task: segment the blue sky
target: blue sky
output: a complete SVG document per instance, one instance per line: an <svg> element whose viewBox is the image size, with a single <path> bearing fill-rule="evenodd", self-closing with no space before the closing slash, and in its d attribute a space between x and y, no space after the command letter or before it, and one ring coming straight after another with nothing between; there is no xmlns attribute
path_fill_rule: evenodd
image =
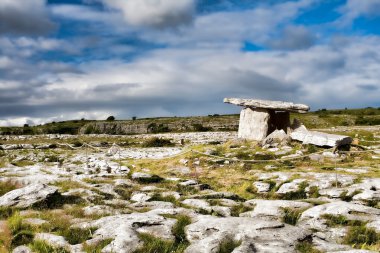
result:
<svg viewBox="0 0 380 253"><path fill-rule="evenodd" d="M38 124L53 121L82 118L103 119L110 115L125 119L135 116L140 117L199 115L231 113L239 112L239 108L222 104L223 97L237 97L281 100L309 104L313 109L330 108L380 107L380 0L168 0L0 0L0 125Z"/></svg>

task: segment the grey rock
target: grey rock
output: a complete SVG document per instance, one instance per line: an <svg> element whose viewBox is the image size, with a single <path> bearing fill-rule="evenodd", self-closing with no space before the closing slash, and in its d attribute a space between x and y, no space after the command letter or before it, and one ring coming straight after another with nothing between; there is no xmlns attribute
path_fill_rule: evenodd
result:
<svg viewBox="0 0 380 253"><path fill-rule="evenodd" d="M245 205L254 208L253 210L240 214L241 217L256 217L275 220L280 220L284 214L284 208L290 208L296 210L300 210L310 208L312 205L308 203L299 201L279 200L266 200L255 199L251 200L245 201Z"/></svg>
<svg viewBox="0 0 380 253"><path fill-rule="evenodd" d="M209 253L218 252L221 242L229 238L238 241L242 241L242 247L239 252L256 252L260 253L267 252L276 252L280 253L291 252L295 252L295 245L298 241L303 239L310 235L309 231L291 226L275 221L265 221L254 218L239 217L219 218L211 216L200 216L196 222L190 225L185 228L186 236L191 244L185 251L187 253ZM252 249L248 251L241 251L243 247L245 250Z"/></svg>
<svg viewBox="0 0 380 253"><path fill-rule="evenodd" d="M306 105L302 104L295 104L290 102L276 101L265 100L251 99L229 98L224 98L224 103L234 104L235 105L247 107L261 108L265 109L269 109L277 111L284 111L297 112L304 113L310 110L310 107Z"/></svg>
<svg viewBox="0 0 380 253"><path fill-rule="evenodd" d="M130 200L132 201L139 202L143 202L147 201L151 199L153 194L151 193L134 192L132 195Z"/></svg>
<svg viewBox="0 0 380 253"><path fill-rule="evenodd" d="M64 237L52 234L46 233L37 233L34 238L36 240L41 240L46 242L50 245L54 247L63 248L70 248L70 244L66 241Z"/></svg>
<svg viewBox="0 0 380 253"><path fill-rule="evenodd" d="M33 184L27 186L23 188L17 189L9 192L0 197L0 207L9 207L26 208L39 203L43 201L47 200L51 197L58 194L58 187L49 186L45 184Z"/></svg>
<svg viewBox="0 0 380 253"><path fill-rule="evenodd" d="M342 201L335 201L337 202L328 203L313 207L303 212L299 220L300 225L304 227L315 229L324 230L327 228L325 221L322 217L325 214L338 215L342 215L346 217L350 220L361 220L372 221L380 219L380 210L375 208L365 206L358 204L350 203Z"/></svg>
<svg viewBox="0 0 380 253"><path fill-rule="evenodd" d="M252 140L261 141L267 136L269 129L270 113L266 110L256 109L254 110L250 108L244 108L240 114L240 118L238 134L239 138Z"/></svg>
<svg viewBox="0 0 380 253"><path fill-rule="evenodd" d="M290 137L287 135L285 131L281 129L281 130L276 129L275 131L270 134L262 141L262 146L266 145L281 144L285 144L289 142L290 141Z"/></svg>
<svg viewBox="0 0 380 253"><path fill-rule="evenodd" d="M300 184L306 181L305 179L296 179L291 182L283 184L276 193L281 194L283 194L291 192L295 192L299 190L299 186L302 185Z"/></svg>
<svg viewBox="0 0 380 253"><path fill-rule="evenodd" d="M270 184L268 183L257 181L259 182L254 182L253 185L257 190L258 193L268 192L270 189Z"/></svg>
<svg viewBox="0 0 380 253"><path fill-rule="evenodd" d="M99 228L93 233L93 238L87 241L86 244L91 245L105 239L112 239L112 242L103 249L102 252L107 253L115 252L122 253L131 253L143 245L138 236L138 232L145 232L163 239L172 239L171 230L176 221L175 219L169 219L159 215L147 212L149 213L136 213L105 217L98 220L75 225L76 227L85 228L95 227Z"/></svg>
<svg viewBox="0 0 380 253"><path fill-rule="evenodd" d="M15 248L14 248L12 252L13 253L32 253L32 251L29 247L25 246L19 246Z"/></svg>
<svg viewBox="0 0 380 253"><path fill-rule="evenodd" d="M187 199L183 201L182 202L182 203L189 206L194 208L206 210L206 211L211 212L212 210L211 206L210 205L206 200L198 199Z"/></svg>
<svg viewBox="0 0 380 253"><path fill-rule="evenodd" d="M294 130L290 135L290 137L294 140L300 141L304 144L312 144L318 146L323 146L332 147L344 145L351 144L352 140L352 138L348 136L337 135L333 134L329 134L320 132L312 131L308 131L304 126L300 126L300 127Z"/></svg>
<svg viewBox="0 0 380 253"><path fill-rule="evenodd" d="M87 206L83 208L84 214L84 215L88 216L95 215L107 215L116 214L116 213L111 207L104 205L97 205L93 206Z"/></svg>

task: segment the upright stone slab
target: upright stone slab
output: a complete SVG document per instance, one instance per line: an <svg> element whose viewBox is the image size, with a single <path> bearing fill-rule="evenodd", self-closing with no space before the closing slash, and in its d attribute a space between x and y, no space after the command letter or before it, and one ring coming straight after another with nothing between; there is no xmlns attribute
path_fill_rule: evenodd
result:
<svg viewBox="0 0 380 253"><path fill-rule="evenodd" d="M240 118L238 136L240 138L259 141L263 139L268 135L270 115L268 111L264 109L258 109L244 108L240 114Z"/></svg>

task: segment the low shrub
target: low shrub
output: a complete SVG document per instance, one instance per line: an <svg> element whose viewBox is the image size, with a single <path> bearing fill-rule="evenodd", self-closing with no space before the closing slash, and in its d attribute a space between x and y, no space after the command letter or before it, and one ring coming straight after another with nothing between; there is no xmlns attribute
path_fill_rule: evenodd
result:
<svg viewBox="0 0 380 253"><path fill-rule="evenodd" d="M142 147L170 147L175 145L170 141L172 140L162 138L154 137L149 139L148 139L142 143Z"/></svg>

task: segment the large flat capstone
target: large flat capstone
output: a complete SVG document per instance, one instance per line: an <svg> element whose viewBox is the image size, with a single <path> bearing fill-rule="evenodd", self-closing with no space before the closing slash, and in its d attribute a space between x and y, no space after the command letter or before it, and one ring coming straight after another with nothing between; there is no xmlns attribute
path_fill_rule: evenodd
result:
<svg viewBox="0 0 380 253"><path fill-rule="evenodd" d="M305 113L309 111L310 107L306 105L302 104L295 104L291 102L276 101L264 100L251 99L229 98L225 98L224 103L234 104L235 105L253 108L267 109L271 110L280 111L287 111L292 112Z"/></svg>

